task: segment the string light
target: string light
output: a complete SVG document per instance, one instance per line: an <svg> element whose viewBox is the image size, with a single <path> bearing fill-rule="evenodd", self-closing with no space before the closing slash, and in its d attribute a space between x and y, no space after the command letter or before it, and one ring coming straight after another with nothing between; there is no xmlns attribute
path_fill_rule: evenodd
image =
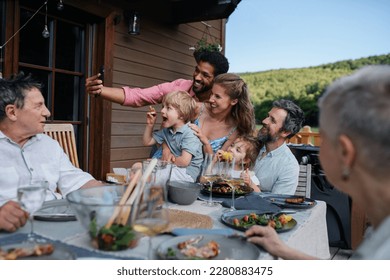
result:
<svg viewBox="0 0 390 280"><path fill-rule="evenodd" d="M4 44L0 46L0 78L2 78L2 72L3 54L3 49L18 33L31 21L42 8L46 5L46 16L47 14L47 1L45 1L31 17L15 32Z"/></svg>
<svg viewBox="0 0 390 280"><path fill-rule="evenodd" d="M59 0L57 4L57 10L62 11L64 9L64 5L62 0Z"/></svg>
<svg viewBox="0 0 390 280"><path fill-rule="evenodd" d="M45 24L43 32L42 30L42 35L44 38L48 38L50 35L50 33L47 26L47 1L45 2L46 6L45 20Z"/></svg>

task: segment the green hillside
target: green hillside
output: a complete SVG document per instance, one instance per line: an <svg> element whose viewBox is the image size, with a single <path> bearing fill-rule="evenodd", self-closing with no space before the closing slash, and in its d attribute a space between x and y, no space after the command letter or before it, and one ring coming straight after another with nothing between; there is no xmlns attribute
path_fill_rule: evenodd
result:
<svg viewBox="0 0 390 280"><path fill-rule="evenodd" d="M353 60L341 61L308 68L284 69L250 73L241 73L239 74L247 83L251 93L251 99L255 107L256 118L259 122L265 117L271 106L272 101L277 99L284 98L295 101L305 112L306 120L305 125L318 126L318 112L317 101L319 97L324 91L327 85L336 79L350 73L359 68L365 65L382 64L390 64L390 54L385 55L375 56Z"/></svg>

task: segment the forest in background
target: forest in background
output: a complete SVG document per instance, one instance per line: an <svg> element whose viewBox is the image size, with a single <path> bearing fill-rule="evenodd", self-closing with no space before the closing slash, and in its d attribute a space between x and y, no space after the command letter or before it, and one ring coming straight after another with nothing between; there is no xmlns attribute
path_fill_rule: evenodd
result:
<svg viewBox="0 0 390 280"><path fill-rule="evenodd" d="M283 98L292 100L300 106L305 113L305 125L318 126L318 110L317 101L331 82L340 77L349 74L359 68L366 65L383 64L390 64L390 54L374 56L352 60L347 60L305 68L270 70L271 71L239 73L249 87L251 98L255 108L256 119L258 123L266 116L271 107L274 100Z"/></svg>

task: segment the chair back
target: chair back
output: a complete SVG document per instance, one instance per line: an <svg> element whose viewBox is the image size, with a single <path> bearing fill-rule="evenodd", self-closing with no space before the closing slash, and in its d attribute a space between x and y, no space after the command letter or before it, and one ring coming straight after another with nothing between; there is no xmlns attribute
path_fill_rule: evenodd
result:
<svg viewBox="0 0 390 280"><path fill-rule="evenodd" d="M310 126L304 126L301 130L300 132L299 132L291 138L287 139L287 143L298 144L303 144L307 145L320 146L321 144L321 138L319 133L317 132L312 132Z"/></svg>
<svg viewBox="0 0 390 280"><path fill-rule="evenodd" d="M300 164L300 168L298 184L295 194L295 195L302 196L307 197L305 198L310 198L311 194L311 178L312 168L311 164L307 164L307 165Z"/></svg>
<svg viewBox="0 0 390 280"><path fill-rule="evenodd" d="M75 138L74 129L72 124L66 123L68 124L45 124L44 130L44 134L49 136L55 140L59 142L60 145L68 156L70 160L75 167L79 168L79 164Z"/></svg>

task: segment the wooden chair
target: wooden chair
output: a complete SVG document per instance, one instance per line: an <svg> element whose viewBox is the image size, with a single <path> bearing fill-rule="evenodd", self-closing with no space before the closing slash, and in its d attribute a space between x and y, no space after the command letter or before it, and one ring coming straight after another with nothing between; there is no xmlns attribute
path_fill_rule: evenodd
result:
<svg viewBox="0 0 390 280"><path fill-rule="evenodd" d="M75 167L79 168L79 163L77 151L75 138L74 129L72 124L66 123L68 124L45 124L44 131L45 134L58 141L60 145L64 150L64 152L68 155L70 160Z"/></svg>
<svg viewBox="0 0 390 280"><path fill-rule="evenodd" d="M310 198L311 194L311 178L312 168L311 164L303 165L302 163L300 166L299 178L298 181L298 185L296 190L295 195L302 196L307 197L305 198Z"/></svg>
<svg viewBox="0 0 390 280"><path fill-rule="evenodd" d="M310 126L304 126L301 130L300 132L299 132L291 138L287 139L287 143L298 144L303 144L307 145L320 146L321 144L321 138L319 133L317 132L312 132Z"/></svg>

